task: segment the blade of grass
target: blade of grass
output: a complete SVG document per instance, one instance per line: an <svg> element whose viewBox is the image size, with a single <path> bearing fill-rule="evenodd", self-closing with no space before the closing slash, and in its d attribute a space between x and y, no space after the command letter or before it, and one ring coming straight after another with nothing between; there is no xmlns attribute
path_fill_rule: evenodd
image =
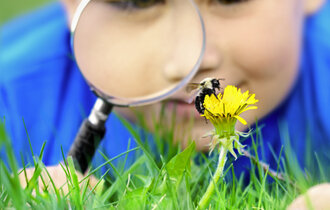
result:
<svg viewBox="0 0 330 210"><path fill-rule="evenodd" d="M104 178L108 173L110 170L109 168L102 176L96 184L92 189L87 195L85 199L84 200L85 203L89 197L90 196L92 192L94 192L97 186L101 183Z"/></svg>
<svg viewBox="0 0 330 210"><path fill-rule="evenodd" d="M124 160L123 165L120 171L122 174L124 172L125 166L128 158L128 154L130 153L126 153L125 155L125 159ZM130 148L131 142L131 138L128 139L127 150L126 148L127 152Z"/></svg>
<svg viewBox="0 0 330 210"><path fill-rule="evenodd" d="M24 127L28 140L29 144L32 157L36 156L34 154L34 153L30 137L28 133L28 131L23 117L22 119ZM33 157L34 165L36 165L36 161L34 159Z"/></svg>
<svg viewBox="0 0 330 210"><path fill-rule="evenodd" d="M150 171L152 176L156 176L156 175L159 171L159 169L155 161L152 157L150 153L145 147L140 138L140 137L129 122L123 118L119 116L118 116L120 120L123 124L129 131L133 136L136 142L143 151L146 156L148 159L147 164L148 162L148 168Z"/></svg>
<svg viewBox="0 0 330 210"><path fill-rule="evenodd" d="M118 180L116 180L103 194L101 197L101 199L102 203L106 203L107 200L115 193L117 192L121 185L122 188L121 182ZM129 173L131 173L140 166L145 163L146 159L146 158L144 155L137 160L133 164L122 176L123 180L126 180L128 176Z"/></svg>
<svg viewBox="0 0 330 210"><path fill-rule="evenodd" d="M316 159L320 175L320 180L318 181L323 182L327 182L327 180L328 182L327 177L324 171L323 167L319 158L318 154L315 152L314 154Z"/></svg>
<svg viewBox="0 0 330 210"><path fill-rule="evenodd" d="M96 168L89 172L88 173L81 181L83 181L89 177L89 176L93 174L97 171L99 170L106 165L115 160L126 154L136 150L140 149L140 147L136 147L132 149L131 149L116 156L110 159L102 164Z"/></svg>
<svg viewBox="0 0 330 210"><path fill-rule="evenodd" d="M84 209L83 204L80 193L80 188L77 174L75 169L74 164L72 157L69 156L67 159L70 172L72 185L70 190L72 193L72 195L70 196L73 200L75 208L79 209L80 210ZM70 183L69 186L71 185Z"/></svg>
<svg viewBox="0 0 330 210"><path fill-rule="evenodd" d="M58 201L62 200L61 199L61 196L54 182L54 181L51 176L49 172L45 166L44 170L46 173L52 185L54 192L55 190L55 194L56 196Z"/></svg>

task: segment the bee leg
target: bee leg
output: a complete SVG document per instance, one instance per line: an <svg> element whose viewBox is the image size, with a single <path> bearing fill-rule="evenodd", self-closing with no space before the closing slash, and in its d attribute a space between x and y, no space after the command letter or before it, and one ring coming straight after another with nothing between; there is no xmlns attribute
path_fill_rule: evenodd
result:
<svg viewBox="0 0 330 210"><path fill-rule="evenodd" d="M209 95L213 94L218 100L218 98L216 93L216 89L218 88L213 88L211 93Z"/></svg>
<svg viewBox="0 0 330 210"><path fill-rule="evenodd" d="M207 118L204 116L206 124L208 124Z"/></svg>
<svg viewBox="0 0 330 210"><path fill-rule="evenodd" d="M213 88L212 90L214 95L217 97L216 94L216 88Z"/></svg>

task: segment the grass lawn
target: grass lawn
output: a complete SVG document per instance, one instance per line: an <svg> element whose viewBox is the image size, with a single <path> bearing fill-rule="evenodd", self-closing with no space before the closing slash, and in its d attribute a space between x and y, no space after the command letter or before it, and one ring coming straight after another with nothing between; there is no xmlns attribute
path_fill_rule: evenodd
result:
<svg viewBox="0 0 330 210"><path fill-rule="evenodd" d="M202 155L194 150L194 142L182 152L177 145L173 145L169 143L173 136L175 125L168 128L162 124L162 120L156 122L154 140L156 144L156 151L150 147L136 129L128 122L122 119L124 124L132 134L138 146L121 155L123 159L122 164L113 165L113 160L119 157L108 158L105 154L103 164L90 170L88 176L98 173L99 183L96 187L88 187L87 179L78 180L72 159L68 158L61 164L67 179L68 193L61 187L56 187L52 180L41 189L39 187L48 177L47 173L41 173L46 170L41 159L44 155L42 147L38 155L34 152L34 163L28 163L35 166L34 174L28 185L22 189L18 179L18 173L25 173L25 168L19 170L17 162L10 145L10 141L6 135L3 124L0 124L0 148L5 148L7 156L8 164L0 160L0 209L14 208L19 209L196 209L211 180L211 176L215 170L217 161L217 152L212 156ZM283 209L299 195L311 186L322 182L329 181L329 177L325 176L330 171L329 166L320 164L313 164L315 171L309 171L308 166L302 170L290 155L290 151L284 149L274 174L260 164L257 155L256 160L251 160L251 169L247 181L244 175L235 176L232 163L227 161L222 177L216 185L215 191L211 197L208 208L215 209ZM134 163L124 166L129 152L136 152ZM254 155L261 137L256 130L255 146L247 149ZM108 166L106 172L100 173L101 166ZM279 172L282 176L277 176Z"/></svg>
<svg viewBox="0 0 330 210"><path fill-rule="evenodd" d="M0 3L0 25L1 25L7 21L17 16L42 6L50 2L55 1L53 0L1 0Z"/></svg>

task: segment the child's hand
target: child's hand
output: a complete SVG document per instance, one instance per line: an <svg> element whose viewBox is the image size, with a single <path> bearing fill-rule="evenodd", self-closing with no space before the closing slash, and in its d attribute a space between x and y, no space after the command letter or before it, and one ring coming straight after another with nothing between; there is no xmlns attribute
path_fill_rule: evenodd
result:
<svg viewBox="0 0 330 210"><path fill-rule="evenodd" d="M56 165L54 166L50 166L46 167L46 168L50 175L56 187L60 192L61 190L59 189L63 189L64 194L67 194L69 192L68 188L67 179L68 181L66 174L63 169L60 165ZM44 184L39 175L38 184L39 182L39 189L42 190L46 187L50 192L54 190L53 186L47 173L44 169L41 173L41 175L45 183L46 184ZM25 170L26 172L26 176L24 171L22 171L19 176L20 182L23 188L25 188L27 184L26 179L30 181L34 173L35 169L36 168L28 168ZM98 181L94 176L90 176L89 178L88 176L89 182L89 186L91 190L98 182ZM81 181L84 177L85 176L78 172L77 171L78 181ZM80 186L81 186L87 182L87 179L81 183ZM98 187L100 187L102 183L100 183Z"/></svg>
<svg viewBox="0 0 330 210"><path fill-rule="evenodd" d="M317 210L323 210L330 209L330 183L325 183L323 184L317 185L309 189L306 193L299 196L289 205L288 210L306 210L311 208Z"/></svg>

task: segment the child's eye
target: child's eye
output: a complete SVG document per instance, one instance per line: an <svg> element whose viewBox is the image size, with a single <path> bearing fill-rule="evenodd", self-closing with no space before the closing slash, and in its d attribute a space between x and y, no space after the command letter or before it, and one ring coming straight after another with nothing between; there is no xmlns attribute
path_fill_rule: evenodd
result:
<svg viewBox="0 0 330 210"><path fill-rule="evenodd" d="M224 5L227 5L240 3L248 1L249 0L214 0L217 2Z"/></svg>
<svg viewBox="0 0 330 210"><path fill-rule="evenodd" d="M155 6L158 4L165 3L165 0L119 0L117 1L109 1L110 4L114 6L119 8L120 9L144 9Z"/></svg>

